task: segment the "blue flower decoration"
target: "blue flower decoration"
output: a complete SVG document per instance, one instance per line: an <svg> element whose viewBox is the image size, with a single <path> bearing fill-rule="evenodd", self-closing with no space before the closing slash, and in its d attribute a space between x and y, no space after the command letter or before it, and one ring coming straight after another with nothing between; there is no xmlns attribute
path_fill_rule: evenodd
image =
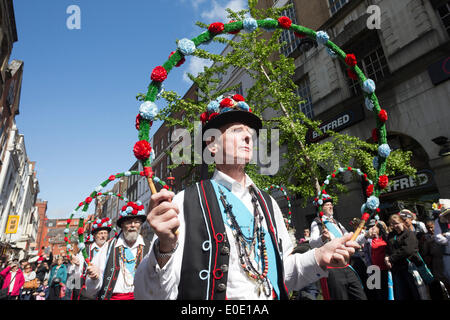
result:
<svg viewBox="0 0 450 320"><path fill-rule="evenodd" d="M317 40L318 44L325 45L329 40L329 36L326 32L322 31L318 31L316 34L316 42Z"/></svg>
<svg viewBox="0 0 450 320"><path fill-rule="evenodd" d="M239 102L238 102L236 106L241 109L245 111L249 111L250 109L247 103L242 101L241 101Z"/></svg>
<svg viewBox="0 0 450 320"><path fill-rule="evenodd" d="M142 210L138 212L138 215L145 215L145 211L143 210Z"/></svg>
<svg viewBox="0 0 450 320"><path fill-rule="evenodd" d="M365 213L366 209L366 204L363 204L361 207L361 214Z"/></svg>
<svg viewBox="0 0 450 320"><path fill-rule="evenodd" d="M189 55L193 54L196 50L196 47L194 42L189 39L185 38L184 38L178 41L178 48L183 55Z"/></svg>
<svg viewBox="0 0 450 320"><path fill-rule="evenodd" d="M87 212L83 211L82 211L80 215L81 220L82 219L86 219L87 217Z"/></svg>
<svg viewBox="0 0 450 320"><path fill-rule="evenodd" d="M217 101L212 101L208 104L207 109L208 113L212 113L215 112L219 113L220 109L220 103Z"/></svg>
<svg viewBox="0 0 450 320"><path fill-rule="evenodd" d="M369 94L371 94L375 92L376 87L375 82L371 79L367 79L363 84L363 91Z"/></svg>
<svg viewBox="0 0 450 320"><path fill-rule="evenodd" d="M339 168L338 171L342 173L343 171L344 173L344 169L343 168Z"/></svg>
<svg viewBox="0 0 450 320"><path fill-rule="evenodd" d="M78 246L79 250L83 250L85 248L85 244L81 242L79 242L77 246Z"/></svg>
<svg viewBox="0 0 450 320"><path fill-rule="evenodd" d="M132 175L133 174L129 171L127 171L123 174L128 177Z"/></svg>
<svg viewBox="0 0 450 320"><path fill-rule="evenodd" d="M258 27L257 21L255 19L251 18L245 18L243 22L243 26L245 30L251 32L255 31Z"/></svg>
<svg viewBox="0 0 450 320"><path fill-rule="evenodd" d="M321 199L319 199L318 202L319 205L322 205L323 204L323 200Z"/></svg>
<svg viewBox="0 0 450 320"><path fill-rule="evenodd" d="M326 50L330 57L331 56L333 58L337 58L337 54L331 49L327 47Z"/></svg>
<svg viewBox="0 0 450 320"><path fill-rule="evenodd" d="M366 207L372 210L376 210L379 206L380 203L378 198L376 196L372 196L368 198L366 202Z"/></svg>
<svg viewBox="0 0 450 320"><path fill-rule="evenodd" d="M329 180L325 180L324 183L324 184L328 185L329 184Z"/></svg>
<svg viewBox="0 0 450 320"><path fill-rule="evenodd" d="M379 159L377 156L373 158L373 167L376 169L380 168L379 167Z"/></svg>
<svg viewBox="0 0 450 320"><path fill-rule="evenodd" d="M128 206L125 211L125 213L130 214L132 213L133 209L132 207Z"/></svg>
<svg viewBox="0 0 450 320"><path fill-rule="evenodd" d="M125 202L129 202L128 198L123 198L124 203Z"/></svg>
<svg viewBox="0 0 450 320"><path fill-rule="evenodd" d="M139 110L141 117L147 120L152 121L153 121L156 116L158 113L158 108L155 103L154 103L150 101L149 101L142 103Z"/></svg>
<svg viewBox="0 0 450 320"><path fill-rule="evenodd" d="M391 151L391 150L388 144L383 144L379 146L378 151L379 156L386 158L390 155Z"/></svg>
<svg viewBox="0 0 450 320"><path fill-rule="evenodd" d="M233 110L232 108L224 107L226 108L222 108L221 113L227 112Z"/></svg>
<svg viewBox="0 0 450 320"><path fill-rule="evenodd" d="M95 190L97 192L99 192L104 188L100 185L96 187Z"/></svg>
<svg viewBox="0 0 450 320"><path fill-rule="evenodd" d="M374 107L374 105L371 99L367 97L365 99L365 104L366 108L370 111L373 111Z"/></svg>
<svg viewBox="0 0 450 320"><path fill-rule="evenodd" d="M161 181L158 177L154 177L153 179L155 183L159 183Z"/></svg>
<svg viewBox="0 0 450 320"><path fill-rule="evenodd" d="M109 225L105 222L104 222L101 227L106 227Z"/></svg>
<svg viewBox="0 0 450 320"><path fill-rule="evenodd" d="M73 247L69 244L67 244L67 249L71 250L70 249Z"/></svg>
<svg viewBox="0 0 450 320"><path fill-rule="evenodd" d="M66 233L66 234L70 232L70 231L67 227L65 230L64 228L64 233Z"/></svg>
<svg viewBox="0 0 450 320"><path fill-rule="evenodd" d="M138 200L136 203L139 207L140 206L142 205L142 202Z"/></svg>
<svg viewBox="0 0 450 320"><path fill-rule="evenodd" d="M97 224L101 223L101 219L97 219L96 222Z"/></svg>

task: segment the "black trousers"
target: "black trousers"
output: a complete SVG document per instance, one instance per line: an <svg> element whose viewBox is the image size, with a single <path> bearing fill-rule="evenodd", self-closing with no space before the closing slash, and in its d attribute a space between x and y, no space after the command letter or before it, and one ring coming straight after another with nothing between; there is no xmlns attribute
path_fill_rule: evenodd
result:
<svg viewBox="0 0 450 320"><path fill-rule="evenodd" d="M414 278L410 272L406 269L392 271L393 280L394 298L396 300L421 300L420 295L414 280Z"/></svg>
<svg viewBox="0 0 450 320"><path fill-rule="evenodd" d="M328 269L329 274L327 279L327 283L331 300L367 300L367 297L364 291L361 281L355 271L354 271L349 267L344 268L334 269Z"/></svg>

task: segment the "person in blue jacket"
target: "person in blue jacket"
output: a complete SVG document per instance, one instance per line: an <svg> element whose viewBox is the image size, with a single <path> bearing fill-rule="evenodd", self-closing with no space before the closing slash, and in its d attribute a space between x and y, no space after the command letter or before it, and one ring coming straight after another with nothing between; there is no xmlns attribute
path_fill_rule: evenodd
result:
<svg viewBox="0 0 450 320"><path fill-rule="evenodd" d="M62 256L57 257L57 264L52 267L49 277L49 293L48 300L61 300L60 295L61 289L64 287L67 280L67 269L63 262L64 261Z"/></svg>

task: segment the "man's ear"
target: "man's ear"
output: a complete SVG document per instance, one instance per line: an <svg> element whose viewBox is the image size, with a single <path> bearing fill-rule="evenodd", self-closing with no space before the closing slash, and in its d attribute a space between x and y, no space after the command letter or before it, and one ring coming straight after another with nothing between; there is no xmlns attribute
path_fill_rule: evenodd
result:
<svg viewBox="0 0 450 320"><path fill-rule="evenodd" d="M211 137L211 138L206 141L207 148L209 152L214 153L214 154L217 153L218 149L217 143L214 136Z"/></svg>

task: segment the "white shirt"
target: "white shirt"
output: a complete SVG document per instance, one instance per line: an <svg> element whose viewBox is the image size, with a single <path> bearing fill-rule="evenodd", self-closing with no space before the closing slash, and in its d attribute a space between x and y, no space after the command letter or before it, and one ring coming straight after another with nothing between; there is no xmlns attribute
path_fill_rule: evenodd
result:
<svg viewBox="0 0 450 320"><path fill-rule="evenodd" d="M11 276L10 280L11 279L9 287L9 293L11 293L14 289L14 283L15 285L17 270L16 272L12 272L11 270L10 274L11 272Z"/></svg>
<svg viewBox="0 0 450 320"><path fill-rule="evenodd" d="M312 248L318 248L324 245L325 243L322 239L320 230L319 226L316 221L313 221L311 225L311 232L310 239L309 243ZM339 232L341 236L342 236L348 233L346 229L340 224L336 224L336 220L332 219L333 218L331 215L331 219L328 217L324 215L323 217L323 221L330 221L336 228ZM331 240L332 240L336 237L330 232L329 232Z"/></svg>
<svg viewBox="0 0 450 320"><path fill-rule="evenodd" d="M153 248L157 235L153 238L152 248L140 264L136 273L134 299L145 300L155 299L160 300L177 300L185 238L185 225L183 208L184 196L184 190L173 198L172 202L178 206L180 225L179 229L178 248L162 269L157 262ZM271 197L273 206L278 239L282 239L283 249L283 257L285 276L285 282L289 290L297 290L328 275L317 263L313 249L303 254L290 254L294 247L284 222L282 214L275 200ZM257 300L262 299L272 299L272 296L267 297L263 294L259 295L254 281L249 278L240 265L234 237L230 228L225 223L225 228L230 246L230 256L227 283L227 299ZM216 182L228 189L243 202L250 212L254 210L249 191L250 184L256 187L251 179L246 175L245 188L239 183L225 174L216 170L213 177ZM262 225L268 230L265 218Z"/></svg>
<svg viewBox="0 0 450 320"><path fill-rule="evenodd" d="M441 245L445 246L445 252L446 254L450 254L450 232L442 233L442 230L439 223L439 219L437 219L435 220L434 229L434 238L437 243Z"/></svg>
<svg viewBox="0 0 450 320"><path fill-rule="evenodd" d="M31 271L31 272L27 274L25 273L23 273L25 282L33 280L36 278L36 274L35 271Z"/></svg>
<svg viewBox="0 0 450 320"><path fill-rule="evenodd" d="M91 297L95 297L100 290L103 280L103 276L104 270L106 266L107 260L107 249L108 245L106 244L101 247L99 252L95 254L95 255L92 261L92 264L98 267L100 271L100 276L98 280L93 280L89 277L86 278L86 291L87 295ZM119 256L120 264L120 270L117 276L117 280L114 288L112 293L129 293L134 291L133 279L127 281L126 277L133 276L123 264ZM136 241L130 248L125 241L122 233L111 250L111 251L120 246L122 246L131 250L132 254L136 257L139 245L145 245L143 239L141 235L139 235Z"/></svg>

